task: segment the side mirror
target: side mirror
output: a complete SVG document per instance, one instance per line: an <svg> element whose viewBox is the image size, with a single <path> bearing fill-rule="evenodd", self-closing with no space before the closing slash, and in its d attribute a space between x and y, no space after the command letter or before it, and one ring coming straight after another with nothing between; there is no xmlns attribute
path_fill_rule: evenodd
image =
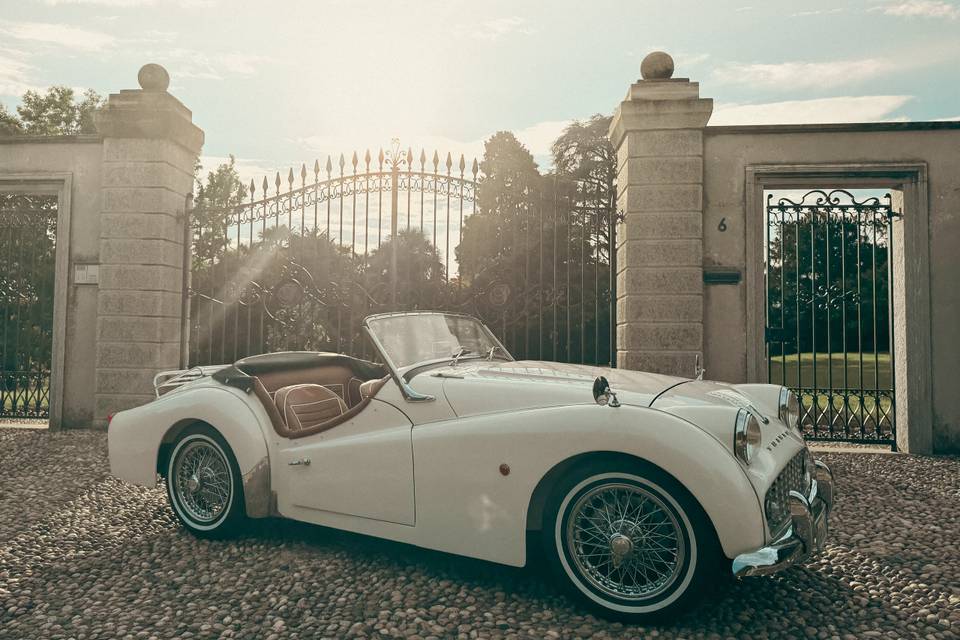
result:
<svg viewBox="0 0 960 640"><path fill-rule="evenodd" d="M615 408L621 406L614 391L611 390L608 380L603 376L598 376L593 383L593 395L596 403L602 406L605 405Z"/></svg>

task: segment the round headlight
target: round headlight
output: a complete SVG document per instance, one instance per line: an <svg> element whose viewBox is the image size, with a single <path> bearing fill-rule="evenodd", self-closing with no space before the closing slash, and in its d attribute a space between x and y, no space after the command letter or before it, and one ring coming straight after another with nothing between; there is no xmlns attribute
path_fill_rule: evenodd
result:
<svg viewBox="0 0 960 640"><path fill-rule="evenodd" d="M752 412L742 408L737 415L734 440L734 451L738 458L749 464L757 448L760 444L762 440L762 432L758 421Z"/></svg>
<svg viewBox="0 0 960 640"><path fill-rule="evenodd" d="M787 426L794 429L800 434L800 407L799 400L796 394L785 387L782 387L780 392L779 401L779 419L784 422Z"/></svg>

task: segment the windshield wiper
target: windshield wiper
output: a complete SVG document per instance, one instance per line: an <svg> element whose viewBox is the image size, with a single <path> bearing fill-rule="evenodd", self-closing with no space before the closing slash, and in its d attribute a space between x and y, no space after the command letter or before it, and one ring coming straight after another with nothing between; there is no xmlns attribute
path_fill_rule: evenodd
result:
<svg viewBox="0 0 960 640"><path fill-rule="evenodd" d="M502 347L498 345L493 345L487 352L487 361L491 361L496 351L499 350L503 352L505 356L507 355L506 351Z"/></svg>
<svg viewBox="0 0 960 640"><path fill-rule="evenodd" d="M474 352L473 351L463 346L460 346L455 353L451 354L452 359L451 366L456 366L461 356Z"/></svg>

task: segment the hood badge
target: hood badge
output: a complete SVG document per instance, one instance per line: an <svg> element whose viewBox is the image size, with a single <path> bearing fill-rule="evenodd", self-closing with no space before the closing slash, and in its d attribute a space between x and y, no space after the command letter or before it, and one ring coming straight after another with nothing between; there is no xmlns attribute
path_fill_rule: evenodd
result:
<svg viewBox="0 0 960 640"><path fill-rule="evenodd" d="M722 400L734 406L751 412L758 420L764 424L769 424L769 419L758 410L745 396L738 392L727 389L722 389L707 392L706 395L712 397Z"/></svg>

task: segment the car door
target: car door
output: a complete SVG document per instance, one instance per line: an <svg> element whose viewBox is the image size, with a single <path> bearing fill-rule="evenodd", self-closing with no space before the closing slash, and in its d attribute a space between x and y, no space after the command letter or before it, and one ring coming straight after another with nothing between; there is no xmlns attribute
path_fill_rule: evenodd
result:
<svg viewBox="0 0 960 640"><path fill-rule="evenodd" d="M411 422L402 412L389 404L373 399L361 412L351 419L323 432L300 438L285 440L279 444L276 479L279 485L277 500L280 513L284 516L327 525L334 516L346 515L406 525L414 525L414 488Z"/></svg>

